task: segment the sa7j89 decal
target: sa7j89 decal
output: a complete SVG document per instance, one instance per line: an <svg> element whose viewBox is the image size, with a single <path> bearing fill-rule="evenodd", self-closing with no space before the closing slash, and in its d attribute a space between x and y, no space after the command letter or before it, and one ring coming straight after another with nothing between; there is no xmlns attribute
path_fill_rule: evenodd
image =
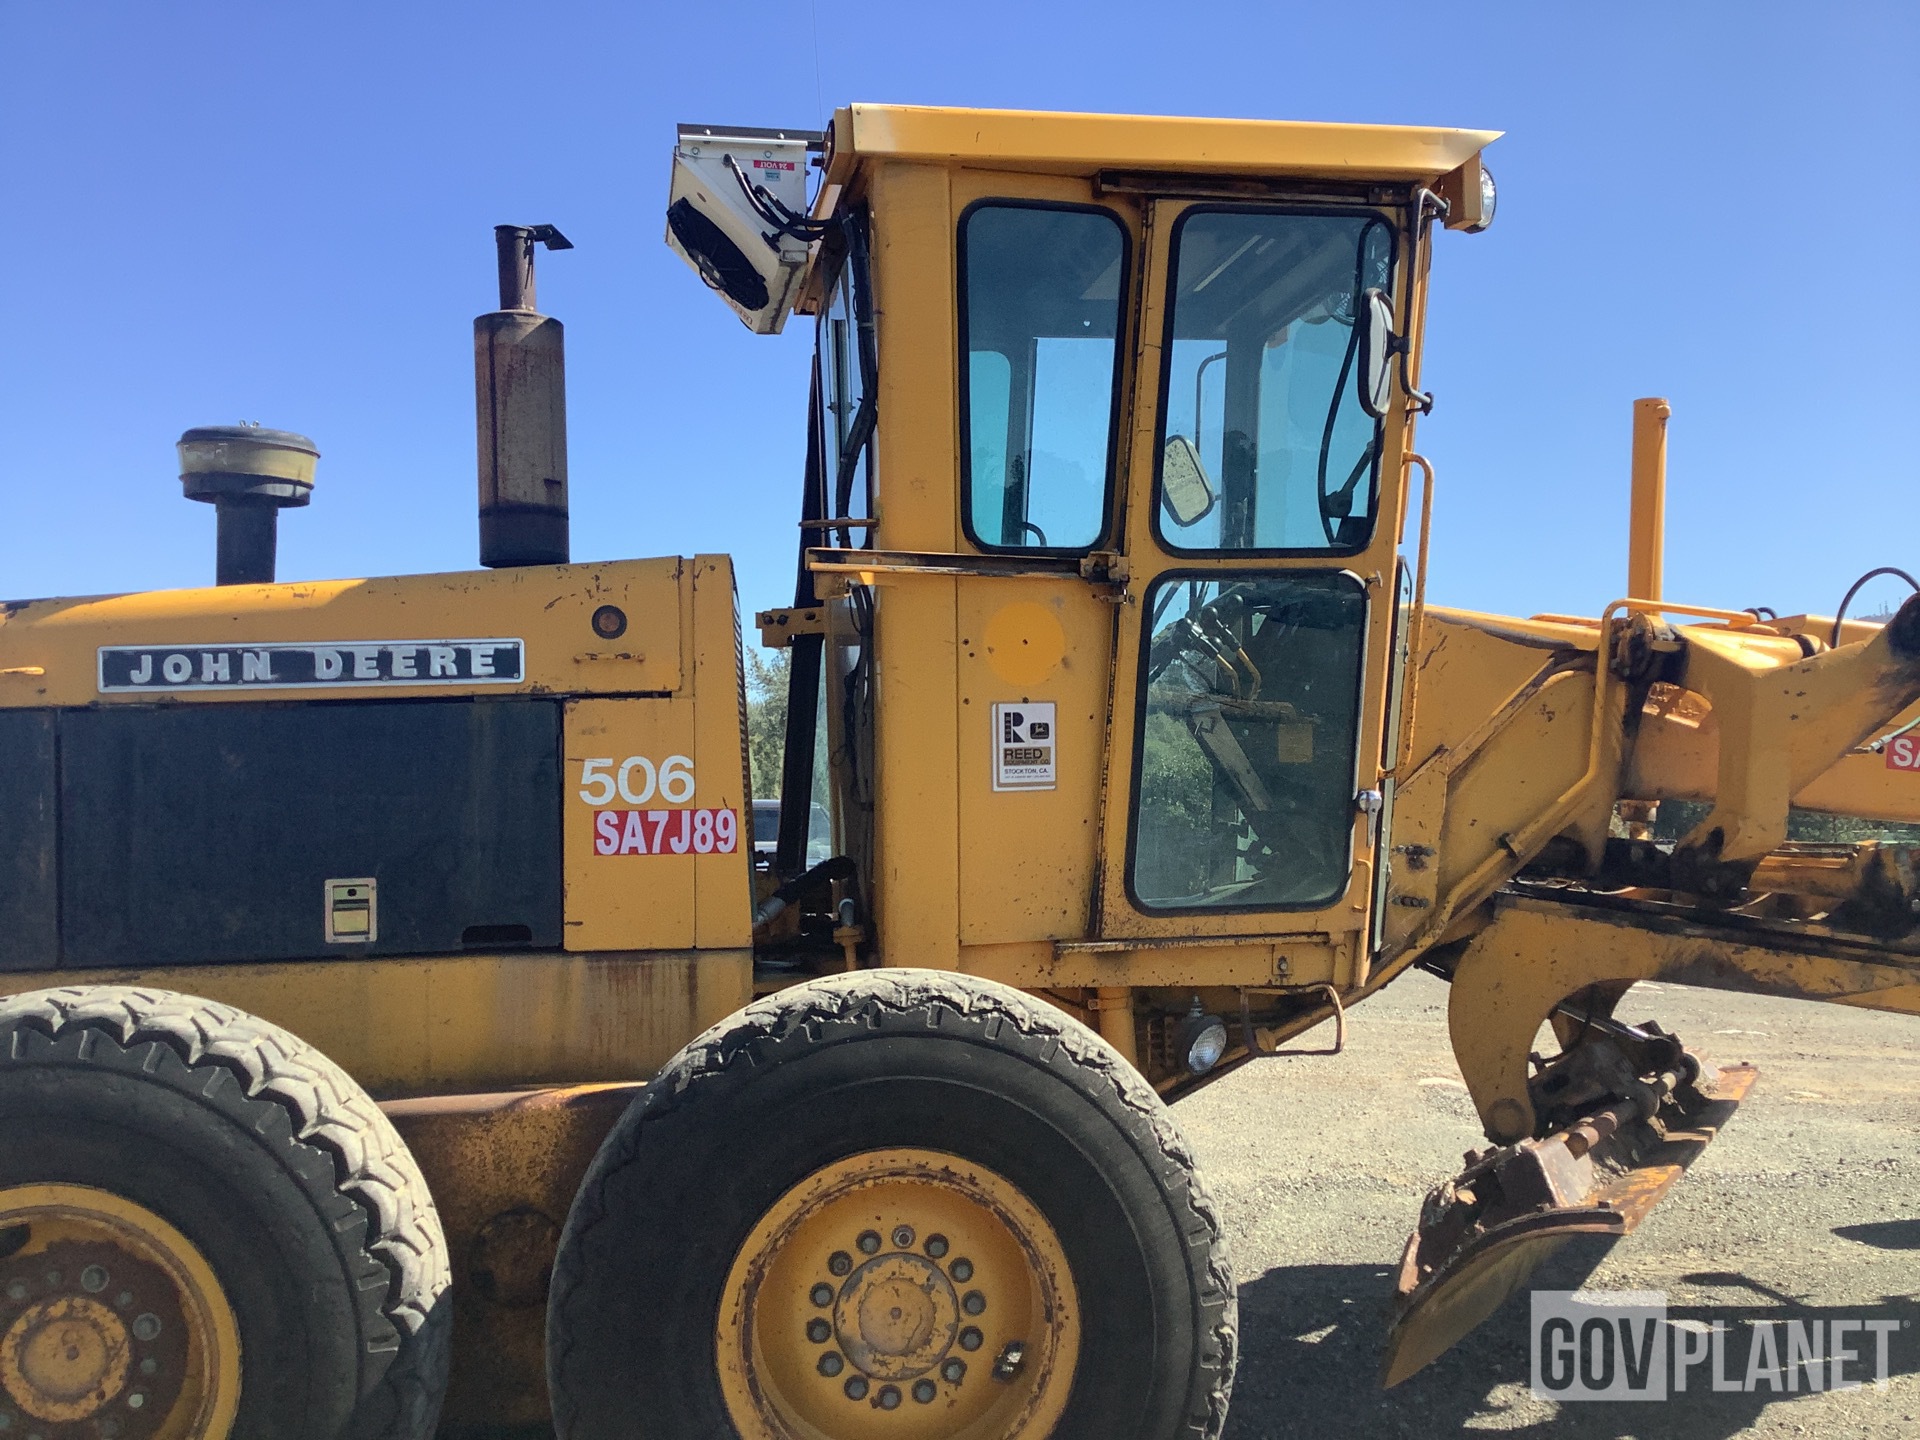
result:
<svg viewBox="0 0 1920 1440"><path fill-rule="evenodd" d="M617 800L635 808L657 798L677 807L694 798L696 784L690 757L674 753L658 760L642 755L588 758L581 761L579 799L597 810L594 820L594 852L603 856L676 854L733 854L739 846L739 820L735 811L727 808L603 809Z"/></svg>
<svg viewBox="0 0 1920 1440"><path fill-rule="evenodd" d="M594 848L597 855L733 854L738 844L738 818L732 809L693 808L668 810L601 810L596 814Z"/></svg>

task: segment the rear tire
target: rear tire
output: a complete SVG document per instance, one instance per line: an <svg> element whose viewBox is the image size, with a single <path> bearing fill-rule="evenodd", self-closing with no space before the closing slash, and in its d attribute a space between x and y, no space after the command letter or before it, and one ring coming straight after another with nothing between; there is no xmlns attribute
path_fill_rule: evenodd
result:
<svg viewBox="0 0 1920 1440"><path fill-rule="evenodd" d="M99 986L37 991L0 1000L0 1221L0 1329L30 1336L38 1307L81 1306L109 1340L150 1333L160 1347L179 1329L200 1334L201 1351L160 1351L142 1382L141 1360L103 1371L102 1397L77 1403L116 1410L120 1435L145 1434L182 1382L167 1372L175 1366L225 1372L226 1408L204 1404L187 1432L195 1440L427 1440L445 1392L451 1312L447 1252L437 1215L414 1161L384 1115L341 1069L287 1032L229 1007L165 991ZM0 1405L47 1411L53 1403L0 1355ZM97 1260L85 1271L30 1260L57 1236L67 1255ZM160 1292L178 1311L157 1303L134 1289ZM213 1317L194 1332L195 1314Z"/></svg>
<svg viewBox="0 0 1920 1440"><path fill-rule="evenodd" d="M561 1440L686 1440L833 1431L831 1416L898 1407L896 1434L917 1439L993 1433L1098 1440L1214 1440L1224 1423L1236 1351L1236 1301L1219 1221L1167 1109L1143 1078L1091 1030L1028 994L946 972L889 969L833 977L770 995L698 1038L671 1061L609 1135L580 1189L561 1240L548 1311L549 1380ZM948 1250L900 1219L913 1204L873 1200L880 1182L923 1197L931 1214L954 1214L956 1189L1011 1197L988 1203L1030 1255L1062 1255L1073 1334L1055 1348L1073 1358L1020 1424L970 1423L963 1406L992 1391L997 1336L971 1337L976 1353L927 1349L929 1369L869 1357L844 1322L851 1289L874 1264L925 1270L927 1294L948 1284L924 1259ZM873 1164L886 1171L843 1186L847 1217L876 1216L854 1246L858 1217L834 1222L849 1235L829 1274L811 1275L838 1238L792 1239L798 1262L763 1246L783 1215L813 1215L799 1200ZM971 1276L943 1257L957 1294ZM805 1238L810 1220L796 1217L782 1234ZM772 1330L754 1330L762 1312L782 1317Z"/></svg>

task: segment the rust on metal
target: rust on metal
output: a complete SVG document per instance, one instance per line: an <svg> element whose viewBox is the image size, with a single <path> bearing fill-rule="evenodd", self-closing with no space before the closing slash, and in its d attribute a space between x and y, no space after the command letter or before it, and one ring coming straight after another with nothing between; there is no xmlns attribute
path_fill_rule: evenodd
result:
<svg viewBox="0 0 1920 1440"><path fill-rule="evenodd" d="M639 1083L402 1099L382 1106L421 1165L444 1226L455 1268L455 1324L460 1334L443 1416L450 1426L530 1426L546 1421L549 1414L545 1374L545 1297L560 1230L582 1177L608 1131L643 1088Z"/></svg>
<svg viewBox="0 0 1920 1440"><path fill-rule="evenodd" d="M1616 1238L1634 1229L1724 1125L1757 1078L1752 1066L1736 1066L1674 1089L1650 1117L1632 1100L1604 1108L1552 1135L1472 1156L1462 1174L1430 1192L1400 1265L1382 1384L1391 1388L1426 1366L1489 1316L1571 1237L1582 1234Z"/></svg>
<svg viewBox="0 0 1920 1440"><path fill-rule="evenodd" d="M0 1264L0 1406L10 1402L29 1417L57 1426L80 1425L116 1406L122 1440L143 1440L169 1419L187 1374L187 1330L175 1288L160 1269L112 1243L63 1241L38 1250L23 1247L9 1264ZM127 1400L137 1388L142 1403L130 1407Z"/></svg>

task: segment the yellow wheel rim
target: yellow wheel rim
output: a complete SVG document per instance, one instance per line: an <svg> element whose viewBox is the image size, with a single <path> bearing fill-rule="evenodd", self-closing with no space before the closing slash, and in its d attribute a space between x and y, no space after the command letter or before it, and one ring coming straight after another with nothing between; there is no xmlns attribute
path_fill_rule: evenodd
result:
<svg viewBox="0 0 1920 1440"><path fill-rule="evenodd" d="M915 1148L860 1154L819 1170L781 1197L746 1239L729 1272L718 1328L719 1377L731 1420L744 1440L1034 1440L1051 1433L1068 1400L1079 1347L1079 1306L1067 1260L1052 1225L1020 1190L988 1168L950 1155Z"/></svg>
<svg viewBox="0 0 1920 1440"><path fill-rule="evenodd" d="M31 1185L0 1190L0 1414L9 1440L37 1433L53 1440L82 1436L135 1440L226 1440L232 1430L240 1393L240 1341L233 1311L204 1256L176 1229L147 1209L106 1191L74 1185Z"/></svg>

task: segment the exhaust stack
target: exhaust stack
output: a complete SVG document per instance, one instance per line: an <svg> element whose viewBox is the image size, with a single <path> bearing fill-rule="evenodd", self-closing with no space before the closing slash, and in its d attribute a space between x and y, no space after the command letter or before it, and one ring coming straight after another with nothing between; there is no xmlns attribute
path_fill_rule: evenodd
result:
<svg viewBox="0 0 1920 1440"><path fill-rule="evenodd" d="M188 499L214 504L217 516L216 584L274 583L277 547L277 515L281 508L306 506L310 501L318 452L311 439L298 434L243 424L188 429L177 442L183 491Z"/></svg>
<svg viewBox="0 0 1920 1440"><path fill-rule="evenodd" d="M495 226L499 272L500 310L478 316L474 322L480 542L480 562L490 568L567 563L570 557L568 509L563 324L535 311L534 250L540 243L555 251L573 246L554 226Z"/></svg>

